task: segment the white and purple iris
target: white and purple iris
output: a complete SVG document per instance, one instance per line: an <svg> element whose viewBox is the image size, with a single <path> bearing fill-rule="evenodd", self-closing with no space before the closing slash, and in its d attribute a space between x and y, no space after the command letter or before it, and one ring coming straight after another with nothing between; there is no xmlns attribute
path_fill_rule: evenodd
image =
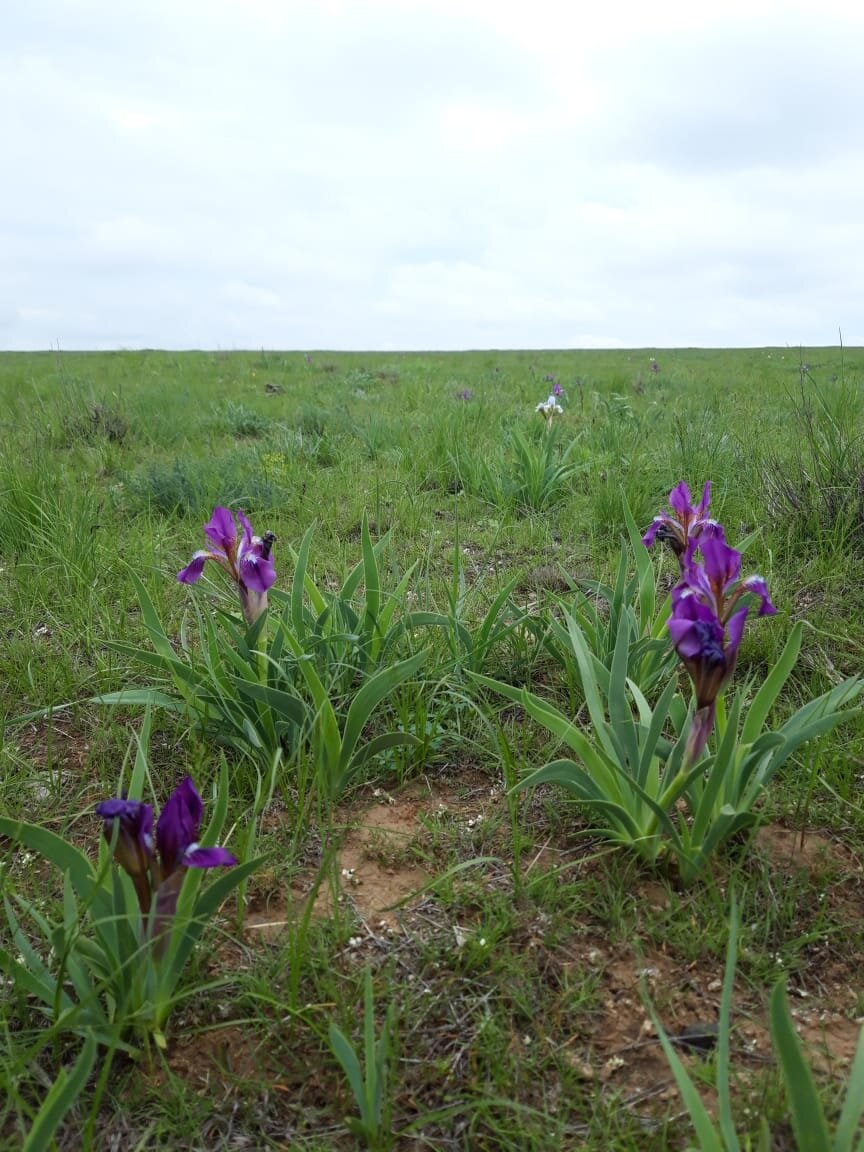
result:
<svg viewBox="0 0 864 1152"><path fill-rule="evenodd" d="M746 619L754 598L759 602L759 617L776 613L764 580L757 574L741 579L741 554L725 542L722 528L715 524L710 532L703 532L690 540L681 559L682 577L672 593L672 615L668 621L670 638L693 683L696 696L696 710L686 752L688 763L695 763L704 748L714 724L717 697L733 676ZM695 558L701 552L701 563Z"/></svg>
<svg viewBox="0 0 864 1152"><path fill-rule="evenodd" d="M242 510L238 510L238 519L242 528L242 537L239 536L232 512L225 507L216 507L210 521L203 527L211 548L194 552L191 562L176 576L178 581L185 584L195 583L201 577L206 560L211 559L221 567L237 585L242 609L247 624L251 627L267 607L267 590L275 583L276 575L270 553L274 537L268 532L263 538L253 535L252 527Z"/></svg>
<svg viewBox="0 0 864 1152"><path fill-rule="evenodd" d="M563 408L558 402L557 396L561 394L560 388L557 393L553 390L545 402L541 402L536 405L535 411L543 415L546 422L547 430L550 428L554 417L563 413Z"/></svg>
<svg viewBox="0 0 864 1152"><path fill-rule="evenodd" d="M227 867L237 863L236 858L222 846L202 847L198 844L204 805L190 777L186 777L174 791L162 809L153 836L153 809L148 803L120 798L106 800L96 805L96 812L103 819L105 839L110 843L113 839L115 823L119 825L114 852L115 861L131 876L143 917L148 917L155 898L156 917L153 938L160 936L176 910L177 897L187 868Z"/></svg>
<svg viewBox="0 0 864 1152"><path fill-rule="evenodd" d="M719 524L707 515L710 504L711 481L705 483L700 503L694 506L689 486L683 480L669 493L669 502L673 515L663 512L655 516L643 538L644 546L649 547L658 539L667 543L677 557L683 571L685 563L685 555L690 541L699 538L703 533L708 534L722 533Z"/></svg>

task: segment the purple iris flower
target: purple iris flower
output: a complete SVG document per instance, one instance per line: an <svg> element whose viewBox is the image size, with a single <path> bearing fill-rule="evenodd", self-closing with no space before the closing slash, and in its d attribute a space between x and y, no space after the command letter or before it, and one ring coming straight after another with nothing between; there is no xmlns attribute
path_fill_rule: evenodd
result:
<svg viewBox="0 0 864 1152"><path fill-rule="evenodd" d="M105 839L112 842L115 822L119 820L119 831L114 854L115 860L132 878L143 917L148 917L155 896L156 906L156 921L153 934L155 939L163 935L176 909L177 898L187 868L206 868L235 865L238 861L231 853L219 846L203 848L198 845L203 809L203 803L190 777L186 777L171 795L163 808L156 825L155 842L153 835L153 808L148 804L123 798L104 801L96 805L96 812L103 819Z"/></svg>
<svg viewBox="0 0 864 1152"><path fill-rule="evenodd" d="M717 617L725 625L729 622L741 600L747 596L754 596L760 601L758 616L775 615L777 610L771 601L764 578L754 574L741 580L741 553L727 544L718 524L713 532L701 534L689 542L683 563L682 580L673 592L673 601L687 591L693 592L706 604L710 606ZM696 563L696 552L701 553L703 563ZM745 616L749 605L745 606Z"/></svg>
<svg viewBox="0 0 864 1152"><path fill-rule="evenodd" d="M564 410L558 402L556 396L553 391L545 402L541 402L536 405L535 411L542 414L546 422L546 431L549 432L551 428L554 416L562 414Z"/></svg>
<svg viewBox="0 0 864 1152"><path fill-rule="evenodd" d="M276 575L270 554L275 537L269 532L263 537L254 536L251 525L242 510L238 510L238 518L244 532L238 541L238 530L231 510L216 506L210 521L203 527L211 548L194 552L191 562L177 576L177 580L185 584L193 584L201 577L206 560L211 559L221 566L237 585L244 616L250 628L267 607L267 590L275 583Z"/></svg>
<svg viewBox="0 0 864 1152"><path fill-rule="evenodd" d="M112 842L115 823L119 823L119 829L114 851L114 858L132 878L142 911L146 914L149 910L151 901L150 870L154 852L153 829L153 809L148 803L119 798L100 802L96 807L97 814L103 819L105 839Z"/></svg>
<svg viewBox="0 0 864 1152"><path fill-rule="evenodd" d="M776 614L764 580L756 575L741 579L741 554L726 543L721 528L714 531L701 533L698 538L690 540L682 561L682 578L672 593L673 612L667 624L673 646L693 681L696 698L696 710L685 753L687 762L693 764L701 755L714 724L717 697L732 678L745 625L753 595L760 601L758 616ZM696 552L702 553L702 564L696 561Z"/></svg>
<svg viewBox="0 0 864 1152"><path fill-rule="evenodd" d="M696 693L697 710L712 705L720 691L732 676L747 614L746 605L739 608L726 625L717 617L712 608L701 601L689 588L676 598L668 625L673 646L693 681Z"/></svg>
<svg viewBox="0 0 864 1152"><path fill-rule="evenodd" d="M733 675L748 608L743 605L724 626L710 606L702 602L692 589L684 589L673 601L673 613L667 624L673 646L692 680L696 697L696 708L685 751L686 765L693 765L702 754L715 722L717 697Z"/></svg>
<svg viewBox="0 0 864 1152"><path fill-rule="evenodd" d="M469 401L473 398L473 394L472 390L466 388L457 393L457 398L465 402Z"/></svg>
<svg viewBox="0 0 864 1152"><path fill-rule="evenodd" d="M207 868L237 864L235 857L222 847L201 848L197 843L203 814L203 804L191 778L187 776L174 791L164 806L158 820L156 828L156 841L161 863L161 876L163 880L182 867Z"/></svg>
<svg viewBox="0 0 864 1152"><path fill-rule="evenodd" d="M654 518L642 539L646 547L650 547L657 539L667 542L679 560L682 567L689 542L705 533L710 534L721 531L717 522L708 517L711 487L710 481L706 481L700 503L694 506L688 485L683 480L669 493L669 503L673 514L662 512Z"/></svg>
<svg viewBox="0 0 864 1152"><path fill-rule="evenodd" d="M111 840L113 832L114 822L119 819L119 830L117 843L115 847L115 857L131 876L147 874L153 851L153 811L151 806L142 802L119 798L104 801L97 805L96 812L104 820L106 839Z"/></svg>

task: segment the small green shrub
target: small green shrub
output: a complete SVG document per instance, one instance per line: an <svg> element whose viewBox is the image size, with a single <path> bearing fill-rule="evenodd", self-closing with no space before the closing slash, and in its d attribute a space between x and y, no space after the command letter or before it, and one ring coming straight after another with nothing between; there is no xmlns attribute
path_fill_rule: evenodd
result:
<svg viewBox="0 0 864 1152"><path fill-rule="evenodd" d="M217 423L236 438L258 438L263 436L272 428L272 422L268 417L242 404L228 401L217 415Z"/></svg>

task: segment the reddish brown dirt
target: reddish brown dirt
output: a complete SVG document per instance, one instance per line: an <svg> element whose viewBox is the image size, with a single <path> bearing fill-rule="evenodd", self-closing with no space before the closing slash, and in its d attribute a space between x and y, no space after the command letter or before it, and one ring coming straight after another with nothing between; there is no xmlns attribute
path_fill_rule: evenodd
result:
<svg viewBox="0 0 864 1152"><path fill-rule="evenodd" d="M337 856L337 879L340 899L350 907L367 930L374 932L396 928L401 909L411 907L413 897L420 897L434 877L417 864L415 852L428 843L430 826L440 819L463 819L467 830L502 793L491 788L489 778L478 773L467 780L464 776L457 782L421 778L394 795L376 788L362 810L343 811L339 816L348 827ZM256 933L269 940L286 928L288 915L295 915L310 891L315 878L311 872L293 887L290 905L277 897L267 900L265 908L252 910L246 920L247 939L253 943ZM332 911L331 889L323 883L315 900L315 915L326 916Z"/></svg>
<svg viewBox="0 0 864 1152"><path fill-rule="evenodd" d="M664 947L641 948L638 941L613 943L590 930L573 936L564 959L554 958L563 970L569 965L598 972L599 1010L586 1015L584 1028L560 1046L579 1078L614 1097L646 1122L680 1108L673 1079L643 1001L643 987L671 1035L717 1022L723 974L723 960L687 964L667 953ZM455 822L467 834L495 813L503 792L478 772L467 780L417 780L393 796L377 790L362 807L344 814L348 828L338 858L340 897L356 915L369 939L381 941L398 928L408 934L418 929L411 909L428 907L427 889L432 877L418 862L429 857L437 821ZM813 989L790 987L790 1008L817 1074L841 1076L854 1054L861 1024L853 1015L862 990L859 970L840 958ZM819 833L800 834L775 825L759 831L754 844L779 884L803 871L814 886L825 883L832 905L853 923L864 918L864 890L861 861L842 844ZM765 1000L738 980L733 1011L733 1056L737 1075L759 1077L774 1062L766 1020ZM308 891L308 883L294 891L290 909L276 901L248 916L245 938L250 947L278 935ZM527 874L578 862L579 849L549 841L525 865ZM668 907L669 887L656 878L635 874L634 899L654 913ZM331 892L321 890L314 914L327 915L331 909ZM473 928L451 924L456 948ZM541 927L526 941L527 948L545 948ZM258 1067L256 1055L236 1056L237 1066ZM693 1050L678 1047L685 1065L701 1058ZM603 868L602 858L585 866ZM516 1047L527 1039L513 1036Z"/></svg>
<svg viewBox="0 0 864 1152"><path fill-rule="evenodd" d="M392 794L376 789L337 815L345 829L336 864L336 898L358 924L357 943L333 960L337 965L383 956L397 944L404 949L404 967L413 964L412 941L437 931L457 953L476 930L464 908L458 923L431 888L436 872L436 843L464 837L465 855L496 854L501 862L483 878L486 885L509 891L509 836L504 828L482 840L502 812L503 787L476 769L448 778L420 778ZM670 1070L643 1002L644 988L669 1034L717 1022L723 973L722 957L688 963L656 938L610 939L591 921L573 926L573 934L551 947L544 937L543 915L534 911L522 927L522 947L534 950L552 974L596 973L597 986L592 1008L577 1018L573 1035L513 1034L513 1052L526 1044L553 1045L590 1092L615 1101L647 1124L681 1108ZM179 1018L166 1058L168 1068L199 1093L252 1080L287 1100L307 1092L314 1108L328 1109L342 1082L317 1049L309 1051L302 1084L288 1072L284 1051L287 1024L274 1022L272 1033L257 1020L248 1024L225 1017L224 1025L190 1035ZM859 1038L864 989L859 962L828 944L789 984L790 1008L814 1069L820 1076L839 1078L846 1073ZM752 848L776 889L803 881L850 930L864 924L864 863L841 840L819 832L800 833L773 824L758 831ZM250 966L258 949L276 945L311 893L316 873L310 868L287 893L271 881L255 880L242 936L219 945L209 960L214 969L229 974ZM774 1063L767 1026L765 990L753 990L739 977L733 1008L733 1061L744 1092ZM576 840L559 832L543 833L542 803L528 797L523 816L533 824L541 846L522 865L526 879L559 867L583 875L607 867L608 846ZM54 726L51 764L75 775L76 790L89 754L88 733ZM634 870L632 898L654 923L677 895L666 881ZM34 724L16 738L21 750L44 771L45 730ZM321 918L333 912L331 884L324 882L318 892L313 913ZM448 1083L458 1088L462 1057L453 1056ZM450 1032L426 1043L449 1053ZM690 1066L701 1057L681 1048L682 1060ZM461 995L451 972L445 992ZM470 1041L455 1050L470 1062ZM298 1027L296 1043L309 1044ZM270 819L278 824L284 815L274 811ZM434 996L438 986L430 977L429 990Z"/></svg>

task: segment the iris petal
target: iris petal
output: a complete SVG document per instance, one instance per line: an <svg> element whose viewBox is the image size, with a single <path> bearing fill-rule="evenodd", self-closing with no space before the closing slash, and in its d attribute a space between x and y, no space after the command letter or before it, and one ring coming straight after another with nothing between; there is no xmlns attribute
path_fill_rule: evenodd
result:
<svg viewBox="0 0 864 1152"><path fill-rule="evenodd" d="M205 534L214 547L230 556L236 548L237 536L237 531L233 516L230 510L224 507L218 506L214 508L211 519L204 527Z"/></svg>
<svg viewBox="0 0 864 1152"><path fill-rule="evenodd" d="M722 536L712 535L700 536L698 546L704 560L704 571L714 589L722 593L740 576L741 566L741 553L728 545Z"/></svg>
<svg viewBox="0 0 864 1152"><path fill-rule="evenodd" d="M665 522L664 516L656 516L652 521L642 539L643 544L648 548L653 544L658 531Z"/></svg>
<svg viewBox="0 0 864 1152"><path fill-rule="evenodd" d="M760 601L759 616L771 615L776 614L776 608L770 598L766 583L763 578L757 575L753 575L743 580L743 585L748 591L759 597Z"/></svg>
<svg viewBox="0 0 864 1152"><path fill-rule="evenodd" d="M196 551L190 563L182 570L177 575L177 580L182 583L187 584L195 583L201 577L205 562L209 555L207 551Z"/></svg>
<svg viewBox="0 0 864 1152"><path fill-rule="evenodd" d="M96 812L103 820L106 840L112 841L115 821L119 821L119 830L114 852L115 859L132 878L146 876L153 851L153 811L151 806L142 802L118 798L101 802L96 805Z"/></svg>
<svg viewBox="0 0 864 1152"><path fill-rule="evenodd" d="M704 518L709 508L710 504L711 483L710 480L705 483L703 491L702 499L695 511L696 517L700 519Z"/></svg>
<svg viewBox="0 0 864 1152"><path fill-rule="evenodd" d="M748 608L745 604L733 614L727 623L728 639L727 649L730 659L735 659L740 645L746 620L748 613Z"/></svg>
<svg viewBox="0 0 864 1152"><path fill-rule="evenodd" d="M668 501L673 514L663 512L655 518L643 537L643 543L648 547L658 540L669 544L678 559L682 571L686 570L691 558L692 548L703 533L714 527L715 522L708 519L706 515L710 502L710 480L705 484L701 501L697 508L693 506L691 493L687 483L683 479L669 492ZM716 526L721 535L723 530Z"/></svg>
<svg viewBox="0 0 864 1152"><path fill-rule="evenodd" d="M669 494L669 503L673 510L681 516L691 516L693 512L691 492L686 482L682 480Z"/></svg>
<svg viewBox="0 0 864 1152"><path fill-rule="evenodd" d="M182 858L183 866L197 868L227 867L238 864L237 858L221 846L203 847L191 844Z"/></svg>
<svg viewBox="0 0 864 1152"><path fill-rule="evenodd" d="M189 846L197 841L203 812L203 803L191 779L188 775L174 791L164 806L157 822L156 837L164 877L170 876L180 864Z"/></svg>
<svg viewBox="0 0 864 1152"><path fill-rule="evenodd" d="M253 541L253 530L250 522L244 513L242 509L238 509L238 518L243 529L243 539L241 543L240 551L241 555L252 547Z"/></svg>
<svg viewBox="0 0 864 1152"><path fill-rule="evenodd" d="M276 579L276 573L272 560L266 559L260 554L261 542L259 541L252 551L245 554L241 559L239 567L241 580L249 589L259 593L267 591L274 583Z"/></svg>

